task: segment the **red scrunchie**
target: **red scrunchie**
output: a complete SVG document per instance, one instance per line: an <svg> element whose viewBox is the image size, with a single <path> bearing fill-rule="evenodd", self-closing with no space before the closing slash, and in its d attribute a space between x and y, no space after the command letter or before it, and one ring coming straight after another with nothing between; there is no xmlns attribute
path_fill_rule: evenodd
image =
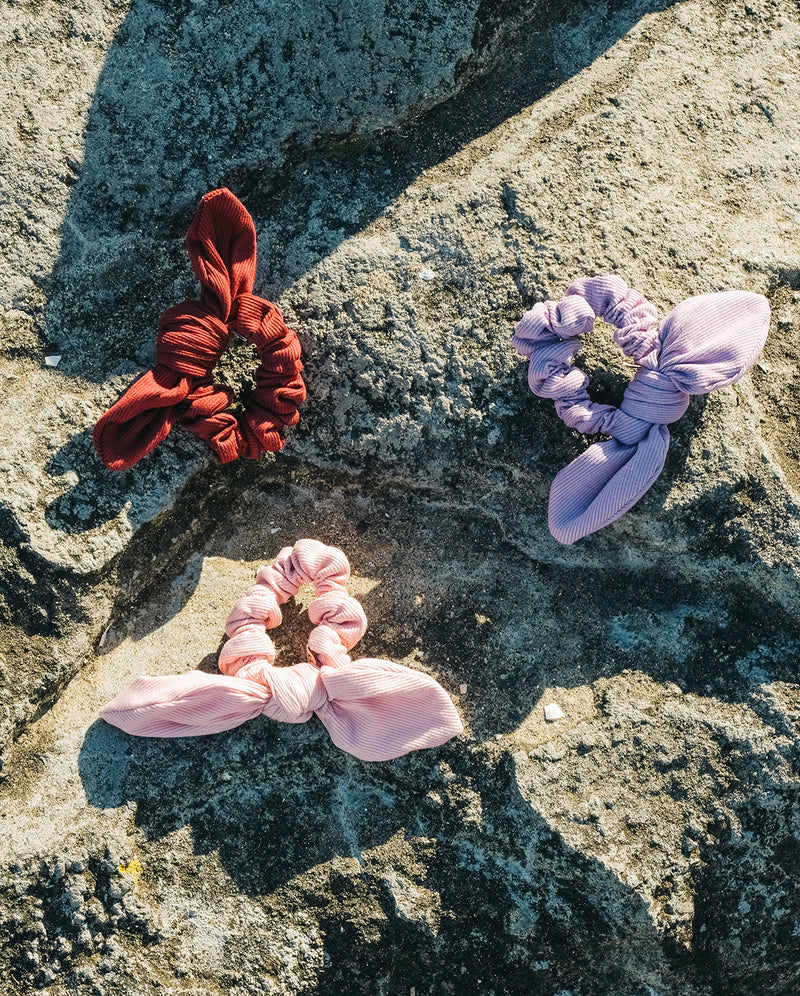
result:
<svg viewBox="0 0 800 996"><path fill-rule="evenodd" d="M252 294L256 265L256 233L251 217L240 201L225 187L204 195L188 231L186 242L192 266L202 286L200 301L187 301L169 308L160 317L155 367L138 379L95 425L92 438L101 461L111 470L127 470L164 440L176 422L206 441L224 464L243 456L256 459L264 450L277 451L283 447L283 428L299 421L298 408L307 395L301 375L300 344L274 304ZM213 382L211 374L234 333L255 344L261 362L244 412L238 417L227 409L234 397L232 389Z"/></svg>

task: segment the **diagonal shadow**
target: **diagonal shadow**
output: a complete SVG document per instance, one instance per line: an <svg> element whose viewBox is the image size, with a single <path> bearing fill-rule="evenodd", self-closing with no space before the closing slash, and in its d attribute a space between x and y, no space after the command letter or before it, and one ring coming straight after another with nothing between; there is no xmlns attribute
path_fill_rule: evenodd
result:
<svg viewBox="0 0 800 996"><path fill-rule="evenodd" d="M235 503L226 488L174 545L177 558L195 553L193 570L182 572L179 585L161 571L145 596L152 610L136 613L135 629L125 628L133 613L124 590L114 610L105 652L126 634L138 643L181 611L199 583L202 556L267 562L304 534L345 550L356 576L380 582L360 598L371 624L357 649L358 656L405 660L421 652L426 665L451 691L466 683L470 724L487 736L514 730L531 711L545 687L572 687L631 667L705 696L712 692L730 701L749 701L749 684L736 665L757 648L776 648L770 668L777 679L793 680L793 656L779 649L800 638L797 620L763 589L758 573L748 580L736 565L752 561L755 541L741 515L753 501L724 486L702 494L676 513L679 534L690 537L693 545L678 558L662 548L651 550L648 563L625 563L617 552L625 547L629 522L621 520L562 559L545 532L546 494L538 497L542 558L519 552L485 509L454 506L431 495L421 503L418 494L373 480L301 470L299 464L293 480L238 475ZM303 658L305 634L290 649ZM642 501L658 506L657 486ZM221 638L226 610L218 617ZM285 643L287 626L275 638Z"/></svg>
<svg viewBox="0 0 800 996"><path fill-rule="evenodd" d="M676 0L561 4L483 4L473 45L476 52L488 46L487 33L504 38L497 24L512 13L525 28L506 40L505 52L480 79L454 85L458 93L424 112L433 98L410 100L407 111L371 118L355 98L326 94L324 82L315 77L306 96L317 109L310 118L292 87L259 89L252 68L281 42L291 76L293 59L305 66L315 43L293 36L284 4L277 24L271 16L275 4L261 0L256 17L244 27L226 4L204 23L191 4L135 0L107 56L88 118L84 160L64 220L61 250L48 287L48 322L69 345L60 370L84 380L102 383L118 376L124 384L153 363L157 315L168 305L198 292L181 243L198 198L212 187L228 184L256 216L272 219L268 259L262 245L257 290L274 297L381 214L418 175L553 90L588 65L646 14L670 7ZM82 460L79 484L50 504L46 517L51 528L80 533L82 494L108 494L91 513L94 526L111 519L121 508L119 490L97 461ZM349 5L338 12L337 37L360 37L359 6ZM148 468L138 465L124 485L133 493L147 490ZM77 446L71 441L52 457L54 465L73 466ZM313 381L315 367L323 362L313 341L305 341L306 366ZM403 81L404 62L388 60L381 68L387 80ZM303 412L309 428L322 416L312 394ZM375 71L366 56L349 67L355 77ZM152 456L143 463L158 463L157 478L177 460ZM204 31L213 35L213 58L200 42ZM333 102L327 116L320 111L327 98ZM172 438L164 444L168 450L182 445ZM455 74L468 80L469 64ZM243 93L245 79L254 87ZM378 36L387 26L373 26Z"/></svg>
<svg viewBox="0 0 800 996"><path fill-rule="evenodd" d="M240 890L281 908L313 908L325 940L325 966L319 980L319 993L358 991L358 977L387 980L391 992L408 992L423 979L431 992L524 993L534 979L547 992L590 980L598 993L606 983L619 995L640 993L644 978L654 982L662 994L692 992L687 958L665 949L642 899L602 865L572 849L521 796L510 760L458 744L378 765L367 765L336 751L311 727L291 731L276 724L253 724L220 737L140 744L123 777L113 777L111 760L128 752L124 735L98 723L88 731L79 763L89 803L103 808L137 800L137 825L150 840L158 840L189 822L196 854L215 853ZM380 857L381 849L399 836L420 849L421 887L439 898L438 922L408 915L392 882L392 855ZM484 816L479 826L466 818L461 792L479 800ZM359 861L362 871L356 876L337 870L342 858ZM370 940L362 937L360 924L371 912L376 925ZM498 938L515 939L513 951Z"/></svg>
<svg viewBox="0 0 800 996"><path fill-rule="evenodd" d="M596 860L578 852L520 794L508 754L494 740L518 729L548 687L576 688L630 668L722 702L752 702L752 679L738 667L748 654L765 657L778 678L793 681L798 623L754 593L731 566L718 588L709 584L705 567L654 559L648 568L604 570L582 563L546 564L522 554L462 509L425 505L401 492L367 497L361 484L305 491L304 502L296 499L303 483L277 485L266 504L245 493L241 507L209 537L209 552L250 560L258 556L277 510L284 509L280 537L313 519L319 538L345 548L356 576L381 580L360 598L371 623L355 654L403 659L422 646L423 663L453 694L462 681L470 693L458 703L475 737L380 765L364 764L335 749L317 720L295 727L260 719L216 736L159 741L130 737L98 721L86 731L78 767L89 804L106 810L135 802L137 826L147 841L158 842L188 826L196 854L215 854L239 890L279 909L313 907L327 938L320 992L357 991L357 973L391 980L392 991L411 990L415 966L444 987L452 964L466 967L459 993L485 993L488 978L497 992L522 993L534 981L552 993L591 980L590 992L641 993L645 978L657 993L716 993L705 972L720 971L726 919L712 907L719 888L732 895L740 886L729 870L748 853L746 839L710 844L700 880L696 930L707 921L714 937L698 939L694 955L676 948L657 931L641 897ZM404 914L401 885L369 863L400 835L424 842L419 886L439 895L443 912L434 932L427 921ZM287 639L276 630L279 653L300 654L309 622L290 606ZM755 763L751 788L739 809L755 823L774 803L759 790L762 768ZM729 974L741 978L753 967L752 950L765 936L764 917L750 924L748 947ZM793 842L770 842L770 826L760 833L782 862L793 861ZM371 941L359 934L364 903L372 907L377 926ZM778 960L792 949L783 934L773 946ZM515 936L513 957L491 941ZM159 874L160 849L154 846L147 860ZM775 786L792 804L793 787L775 780ZM340 867L342 861L360 864L359 877ZM785 935L792 912L781 920Z"/></svg>

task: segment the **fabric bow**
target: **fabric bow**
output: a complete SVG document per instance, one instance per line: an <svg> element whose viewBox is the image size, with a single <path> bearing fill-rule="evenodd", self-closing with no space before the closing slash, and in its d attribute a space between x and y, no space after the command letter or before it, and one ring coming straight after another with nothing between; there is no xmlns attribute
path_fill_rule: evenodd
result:
<svg viewBox="0 0 800 996"><path fill-rule="evenodd" d="M284 428L299 421L298 406L305 400L300 344L276 305L252 294L256 268L256 233L251 217L239 200L224 187L203 196L187 234L186 243L194 271L201 284L201 299L176 305L161 314L156 351L156 366L137 380L94 426L93 441L100 460L113 471L130 468L165 439L175 424L180 424L207 442L224 464L243 456L256 459L263 451L282 449ZM212 372L234 333L255 344L260 363L245 410L239 417L227 409L234 397L232 389L212 382Z"/></svg>
<svg viewBox="0 0 800 996"><path fill-rule="evenodd" d="M528 382L535 395L553 399L560 419L580 432L610 435L612 439L596 443L559 472L550 487L549 528L556 540L567 545L605 526L624 514L645 494L663 470L670 438L667 425L678 420L686 411L691 395L703 395L736 382L750 369L765 344L770 318L769 304L763 296L749 292L733 291L700 295L683 301L659 324L655 307L617 276L603 276L575 280L562 300L539 302L517 324L512 344L529 361ZM627 387L620 407L592 403L587 390L588 376L570 363L581 347L581 337L592 329L597 316L615 326L614 339L637 364L636 374Z"/></svg>
<svg viewBox="0 0 800 996"><path fill-rule="evenodd" d="M432 677L391 661L367 658L353 661L347 653L363 635L368 625L361 605L344 591L351 568L343 552L314 540L304 539L282 550L272 566L259 568L256 583L235 603L225 627L229 639L218 657L221 676L195 671L171 677L140 677L99 712L103 719L134 735L158 737L194 736L228 730L260 715L284 722L303 723L316 713L337 746L366 761L388 760L418 749L440 745L462 732L462 725L450 697ZM281 623L281 606L306 583L313 584L315 597L307 610L314 627L308 639L308 661L288 667L274 667L275 649L265 630Z"/></svg>

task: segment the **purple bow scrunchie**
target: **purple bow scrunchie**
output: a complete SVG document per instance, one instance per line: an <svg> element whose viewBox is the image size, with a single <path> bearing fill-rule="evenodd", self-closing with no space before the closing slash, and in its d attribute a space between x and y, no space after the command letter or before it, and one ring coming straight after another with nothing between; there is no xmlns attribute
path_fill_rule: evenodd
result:
<svg viewBox="0 0 800 996"><path fill-rule="evenodd" d="M733 291L695 296L679 304L659 325L655 307L617 276L576 279L562 300L537 303L518 323L512 341L518 352L529 358L528 384L535 395L554 399L557 413L565 424L583 433L601 433L613 438L594 444L557 474L550 491L549 526L553 537L567 545L607 525L629 510L648 490L662 471L669 443L668 424L676 421L687 411L690 395L702 395L736 382L749 370L765 344L771 314L766 297L749 292ZM581 347L581 336L591 331L597 316L616 327L613 339L637 364L636 374L627 387L620 407L596 404L589 398L587 374L570 363Z"/></svg>

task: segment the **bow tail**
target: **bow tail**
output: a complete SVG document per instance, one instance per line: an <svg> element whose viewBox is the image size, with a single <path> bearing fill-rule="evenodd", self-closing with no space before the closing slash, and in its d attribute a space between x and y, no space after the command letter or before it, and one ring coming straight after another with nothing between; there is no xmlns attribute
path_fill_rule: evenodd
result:
<svg viewBox="0 0 800 996"><path fill-rule="evenodd" d="M178 676L138 677L113 700L101 708L100 715L105 721L133 735L151 737L181 737L215 733L234 728L261 714L271 694L267 688L254 682L192 671Z"/></svg>
<svg viewBox="0 0 800 996"><path fill-rule="evenodd" d="M177 418L176 406L186 398L189 390L189 383L186 377L165 367L157 367L136 380L115 404L103 414L93 428L93 443L100 459L110 470L126 470L151 451L166 438Z"/></svg>
<svg viewBox="0 0 800 996"><path fill-rule="evenodd" d="M635 445L624 445L613 439L594 444L558 473L551 486L549 506L549 525L552 535L562 544L569 544L606 526L630 509L650 488L663 469L669 444L669 433L666 425L652 425L645 437Z"/></svg>
<svg viewBox="0 0 800 996"><path fill-rule="evenodd" d="M335 745L364 761L384 761L398 757L415 750L439 746L462 732L463 728L455 707L444 689L431 677L390 661L374 659L361 659L337 668L325 666L319 670L329 700L316 711Z"/></svg>

